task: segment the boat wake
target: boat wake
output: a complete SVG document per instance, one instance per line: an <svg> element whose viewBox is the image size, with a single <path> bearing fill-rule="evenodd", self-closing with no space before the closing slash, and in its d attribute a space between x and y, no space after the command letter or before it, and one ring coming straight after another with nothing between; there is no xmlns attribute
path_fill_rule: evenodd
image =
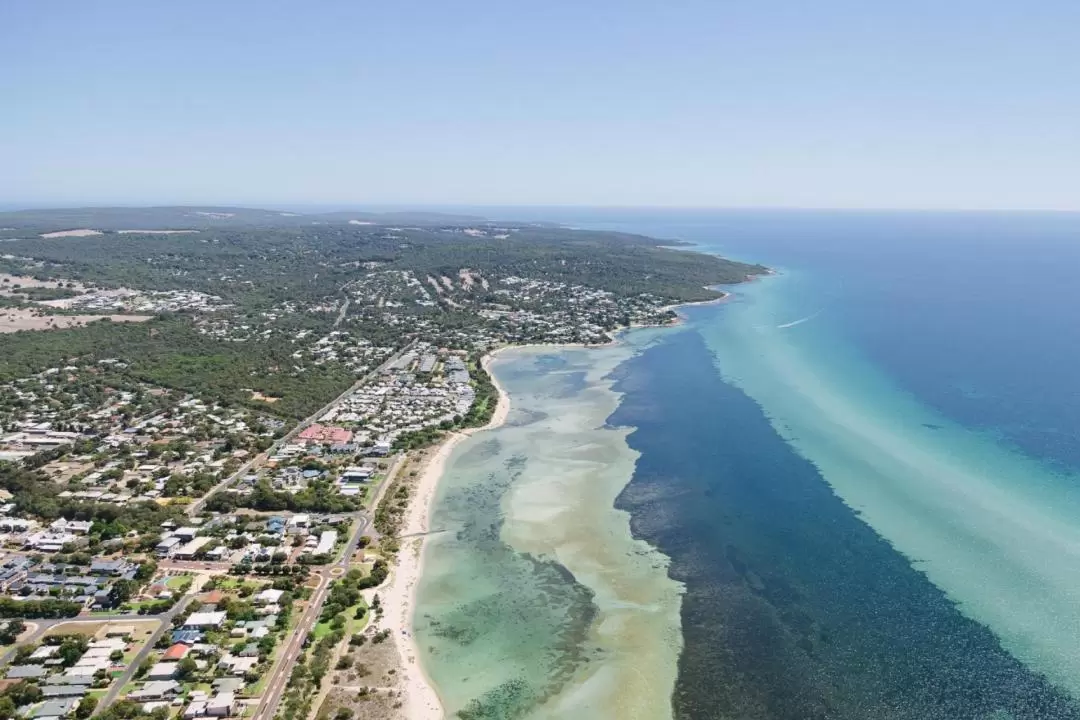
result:
<svg viewBox="0 0 1080 720"><path fill-rule="evenodd" d="M777 329L784 329L796 326L809 321L815 318L823 312L823 308L807 316L791 322L781 324L776 326Z"/></svg>

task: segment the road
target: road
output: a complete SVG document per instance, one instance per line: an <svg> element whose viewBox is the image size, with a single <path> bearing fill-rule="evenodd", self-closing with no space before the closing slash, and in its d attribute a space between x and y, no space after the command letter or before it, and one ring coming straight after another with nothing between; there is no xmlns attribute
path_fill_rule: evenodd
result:
<svg viewBox="0 0 1080 720"><path fill-rule="evenodd" d="M316 571L319 582L297 627L289 639L271 673L272 677L261 699L253 720L273 718L291 674L292 668L303 649L303 642L317 621L327 596L332 579L346 572L361 538L373 522L365 510L353 515L356 526L339 560ZM196 593L193 588L166 613L153 616L140 616L129 614L96 615L90 618L43 619L35 621L36 627L31 635L18 644L37 640L53 626L67 622L92 622L158 620L159 624L121 676L115 679L95 710L96 715L113 703L123 688L130 683L139 667L150 655L163 633L172 629L172 620L185 609ZM345 391L300 423L287 434L275 442L268 451L255 457L219 483L200 499L189 505L186 511L189 516L198 515L213 494L228 487L258 463L264 460L301 431L335 406L388 365L395 361L416 343L415 338L400 349L378 367L357 381ZM219 563L164 561L161 568L188 571L226 571L229 564ZM393 481L402 464L400 455L388 471L371 508L376 508L378 500ZM16 648L12 647L0 657L0 665L9 662Z"/></svg>
<svg viewBox="0 0 1080 720"><path fill-rule="evenodd" d="M337 562L320 570L320 584L313 594L302 618L271 672L271 676L252 720L273 720L297 659L303 650L303 642L318 620L328 593L331 580L347 572L352 558L358 547L360 539L373 523L366 511L356 514L356 527ZM372 513L377 507L377 502L391 485L404 464L404 455L399 455L389 469L374 502L370 505Z"/></svg>
<svg viewBox="0 0 1080 720"><path fill-rule="evenodd" d="M160 624L151 635L137 654L128 665L124 672L112 682L108 691L101 699L95 709L95 716L114 702L117 696L124 687L131 682L139 667L144 663L154 650L156 644L165 632L172 632L172 620L183 611L193 599L195 591L194 587L167 612L153 617L160 620ZM130 620L131 616L123 616Z"/></svg>
<svg viewBox="0 0 1080 720"><path fill-rule="evenodd" d="M252 720L271 720L275 715L297 659L303 650L303 643L318 621L332 581L337 576L347 571L353 554L356 550L360 539L370 524L370 519L363 515L359 515L355 530L352 534L340 559L332 565L325 566L319 570L319 585L315 590L301 619L278 659ZM392 478L388 474L387 481Z"/></svg>
<svg viewBox="0 0 1080 720"><path fill-rule="evenodd" d="M27 624L35 626L33 631L0 655L0 667L10 662L19 646L38 642L49 630L57 625L75 623L99 623L115 621L138 622L146 622L158 620L161 616L142 616L135 614L104 614L89 616L76 616L68 618L57 618L26 620Z"/></svg>
<svg viewBox="0 0 1080 720"><path fill-rule="evenodd" d="M376 368L359 379L350 387L311 415L300 422L288 433L278 440L265 452L254 457L212 488L200 498L188 506L186 512L190 517L200 513L212 495L230 486L257 464L264 461L284 445L288 443L300 432L330 410L413 347L418 340L413 339Z"/></svg>

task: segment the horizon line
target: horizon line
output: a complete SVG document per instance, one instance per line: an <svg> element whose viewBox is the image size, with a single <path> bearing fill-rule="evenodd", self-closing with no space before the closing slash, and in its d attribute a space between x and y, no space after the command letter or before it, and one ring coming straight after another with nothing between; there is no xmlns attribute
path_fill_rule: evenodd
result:
<svg viewBox="0 0 1080 720"><path fill-rule="evenodd" d="M996 214L1080 214L1080 208L993 208L971 207L943 208L908 206L887 206L865 207L779 205L700 205L537 203L375 203L295 201L253 202L141 202L107 201L86 203L42 202L31 201L24 204L0 201L0 213L51 210L121 208L127 209L177 207L210 207L261 210L283 210L291 208L321 208L320 212L380 212L384 210L421 212L429 210L442 211L450 209L484 208L501 209L651 211L767 212L901 213Z"/></svg>

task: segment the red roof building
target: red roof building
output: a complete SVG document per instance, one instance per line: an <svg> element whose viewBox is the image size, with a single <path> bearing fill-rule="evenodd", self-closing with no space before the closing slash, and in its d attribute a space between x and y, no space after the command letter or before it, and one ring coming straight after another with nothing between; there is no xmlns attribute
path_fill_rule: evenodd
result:
<svg viewBox="0 0 1080 720"><path fill-rule="evenodd" d="M349 443L352 439L353 433L345 428L330 426L326 426L319 424L313 424L299 433L298 438L305 441L329 444Z"/></svg>
<svg viewBox="0 0 1080 720"><path fill-rule="evenodd" d="M183 659L189 651L189 647L182 643L177 643L168 648L162 656L162 661L177 661Z"/></svg>

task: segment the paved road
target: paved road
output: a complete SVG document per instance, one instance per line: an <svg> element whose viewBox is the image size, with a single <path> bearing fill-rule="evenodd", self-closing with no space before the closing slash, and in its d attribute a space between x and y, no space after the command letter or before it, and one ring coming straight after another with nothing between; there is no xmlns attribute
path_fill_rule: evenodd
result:
<svg viewBox="0 0 1080 720"><path fill-rule="evenodd" d="M116 614L84 616L76 616L68 618L26 620L27 624L35 626L31 633L0 655L0 666L6 665L13 658L18 646L36 642L40 640L48 630L58 625L72 623L98 623L114 621L141 621L145 622L159 619L160 616L142 616L133 613L129 614Z"/></svg>
<svg viewBox="0 0 1080 720"><path fill-rule="evenodd" d="M262 697L253 720L273 718L304 640L317 621L328 593L335 569L346 571L361 538L372 523L366 512L354 513L356 526L339 561L316 571L319 582L300 622L290 638L273 671L273 677ZM141 616L133 614L114 614L72 618L35 620L36 627L32 634L20 644L37 640L53 626L68 622L101 622L143 620L158 620L159 624L121 676L116 679L98 704L95 715L113 703L122 689L131 682L140 665L149 657L161 636L172 629L172 620L185 609L194 597L195 587L166 613L153 616ZM228 487L257 463L263 460L336 405L388 365L395 361L416 343L414 339L344 392L297 425L294 429L277 441L268 451L253 458L187 508L188 516L199 514L212 494ZM162 569L203 570L228 570L228 564L216 563L166 561ZM402 458L398 457L388 472L372 507L377 508L377 502L401 467ZM13 646L0 657L0 665L9 662L17 649Z"/></svg>
<svg viewBox="0 0 1080 720"><path fill-rule="evenodd" d="M356 527L337 562L320 570L320 586L316 589L300 622L271 672L271 678L257 708L251 720L272 720L276 713L293 668L303 648L303 642L317 621L328 593L331 580L346 572L361 538L373 523L366 511L356 514ZM389 487L404 464L404 455L399 455L388 471L373 504L372 513L377 507L377 502Z"/></svg>
<svg viewBox="0 0 1080 720"><path fill-rule="evenodd" d="M376 368L358 380L345 391L299 423L288 433L276 441L267 451L256 456L244 464L240 468L213 487L210 491L188 506L186 511L189 516L194 516L201 512L212 495L230 486L239 478L245 474L254 466L274 454L279 448L288 443L300 432L342 401L356 390L413 347L418 340L413 339Z"/></svg>
<svg viewBox="0 0 1080 720"><path fill-rule="evenodd" d="M350 538L340 559L332 565L325 566L319 570L319 585L315 590L303 615L291 638L287 642L272 673L252 720L271 720L275 715L297 659L303 650L303 643L318 620L332 581L339 573L335 575L334 570L347 571L352 555L356 551L360 538L371 522L366 516L360 515L355 529Z"/></svg>
<svg viewBox="0 0 1080 720"><path fill-rule="evenodd" d="M194 585L191 590L168 611L164 613L153 617L161 622L122 674L114 680L105 696L101 698L95 710L95 715L99 713L113 703L122 689L131 682L137 670L153 652L156 644L165 632L172 632L172 620L184 611L188 604L194 599ZM129 619L131 616L123 616Z"/></svg>

